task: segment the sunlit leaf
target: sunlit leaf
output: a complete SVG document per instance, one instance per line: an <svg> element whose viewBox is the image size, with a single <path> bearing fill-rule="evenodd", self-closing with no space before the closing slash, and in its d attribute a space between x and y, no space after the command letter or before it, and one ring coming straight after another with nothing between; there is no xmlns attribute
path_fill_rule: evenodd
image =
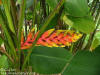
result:
<svg viewBox="0 0 100 75"><path fill-rule="evenodd" d="M7 69L8 67L8 63L7 56L3 55L4 56L0 56L0 68L6 68Z"/></svg>
<svg viewBox="0 0 100 75"><path fill-rule="evenodd" d="M74 27L75 29L87 34L91 33L91 31L92 33L95 28L95 24L92 17L88 16L87 17L83 17L77 18L79 17L75 18L77 17L66 16L64 20L66 24L71 25L72 25L73 29Z"/></svg>
<svg viewBox="0 0 100 75"><path fill-rule="evenodd" d="M100 45L100 40L97 38L96 37L93 41L92 45L91 46L91 51L95 49L95 48L99 46L97 45Z"/></svg>

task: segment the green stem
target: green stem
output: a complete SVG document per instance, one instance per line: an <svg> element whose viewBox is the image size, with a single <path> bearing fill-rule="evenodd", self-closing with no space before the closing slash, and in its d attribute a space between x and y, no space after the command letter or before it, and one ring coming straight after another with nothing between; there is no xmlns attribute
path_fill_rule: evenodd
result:
<svg viewBox="0 0 100 75"><path fill-rule="evenodd" d="M92 12L92 17L95 13L97 8L97 3L100 1L96 0L96 4L95 2Z"/></svg>
<svg viewBox="0 0 100 75"><path fill-rule="evenodd" d="M100 4L98 10L93 10L97 12L95 19L96 27L94 31L92 31L94 32L90 34L88 42L85 48L86 49L90 49L91 46L95 35L100 23ZM98 0L97 1L95 5L96 7Z"/></svg>
<svg viewBox="0 0 100 75"><path fill-rule="evenodd" d="M12 58L6 51L7 50L4 50L1 46L0 48L1 52L5 54L14 65L14 60Z"/></svg>
<svg viewBox="0 0 100 75"><path fill-rule="evenodd" d="M28 37L27 36L27 27L26 16L27 13L25 13L25 37ZM25 38L25 39L26 39L27 38Z"/></svg>
<svg viewBox="0 0 100 75"><path fill-rule="evenodd" d="M73 50L73 45L74 47L73 43L72 46L70 47L70 51L72 54Z"/></svg>
<svg viewBox="0 0 100 75"><path fill-rule="evenodd" d="M92 11L94 6L95 6L97 0L93 0L92 4L90 8L90 11Z"/></svg>
<svg viewBox="0 0 100 75"><path fill-rule="evenodd" d="M20 41L21 43L21 34L24 21L25 13L26 0L22 0L20 12L20 15L18 25L18 46L17 44L18 48L18 53L19 57L19 61L18 65L19 63L19 69L20 67L20 62L21 58L20 60L21 54L21 50L20 49L21 45Z"/></svg>
<svg viewBox="0 0 100 75"><path fill-rule="evenodd" d="M100 12L100 3L99 5L99 9L98 7L97 13L95 17L95 22L98 20Z"/></svg>
<svg viewBox="0 0 100 75"><path fill-rule="evenodd" d="M41 0L41 5L43 10L44 16L43 14L44 18L46 18L47 15L46 10L46 1L45 0Z"/></svg>
<svg viewBox="0 0 100 75"><path fill-rule="evenodd" d="M34 10L33 11L33 16L32 25L36 24L35 23L35 21L36 9L37 0L34 0L33 5Z"/></svg>
<svg viewBox="0 0 100 75"><path fill-rule="evenodd" d="M38 40L45 30L45 29L48 25L51 20L52 20L55 15L59 10L60 8L63 4L65 0L60 0L57 6L56 7L50 14L47 18L42 26L42 28L41 28L39 33L36 39L33 44L31 49L29 51L28 49L28 54L25 59L24 63L22 67L22 71L23 71L29 58L31 54L33 49L35 48L35 44L36 44Z"/></svg>
<svg viewBox="0 0 100 75"><path fill-rule="evenodd" d="M91 46L95 35L96 33L97 28L98 29L100 22L100 18L99 18L97 22L97 25L94 31L89 37L88 43L87 44L85 48L86 49L90 49ZM100 13L99 16L100 17Z"/></svg>

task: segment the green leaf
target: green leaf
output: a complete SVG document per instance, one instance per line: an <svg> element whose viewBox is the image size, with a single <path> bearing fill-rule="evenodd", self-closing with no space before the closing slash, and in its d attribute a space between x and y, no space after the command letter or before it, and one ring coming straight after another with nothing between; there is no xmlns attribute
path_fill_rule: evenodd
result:
<svg viewBox="0 0 100 75"><path fill-rule="evenodd" d="M68 17L64 15L61 19L63 19L64 23L68 25L73 25L73 23Z"/></svg>
<svg viewBox="0 0 100 75"><path fill-rule="evenodd" d="M75 29L87 34L91 33L91 31L92 33L95 28L95 24L92 18L92 17L89 16L78 18L79 17L75 18L77 17L68 16L66 20L66 22L68 25L72 25L73 29L74 27Z"/></svg>
<svg viewBox="0 0 100 75"><path fill-rule="evenodd" d="M10 11L9 5L8 1L10 0L2 0L3 5L5 12L6 17L7 16L8 25L10 29L14 34L15 32L15 31L14 27L13 22Z"/></svg>
<svg viewBox="0 0 100 75"><path fill-rule="evenodd" d="M23 0L17 0L16 3L17 4L21 4L21 1Z"/></svg>
<svg viewBox="0 0 100 75"><path fill-rule="evenodd" d="M8 63L7 56L3 55L1 56L0 57L0 68L6 68L7 70L8 66Z"/></svg>
<svg viewBox="0 0 100 75"><path fill-rule="evenodd" d="M51 48L45 47L39 46L41 47L36 47L31 55L30 62L31 65L35 72L41 73L44 74L53 74L54 73L55 74L60 73L63 68L64 67L66 63L72 55L72 54L67 51L66 49L62 48Z"/></svg>
<svg viewBox="0 0 100 75"><path fill-rule="evenodd" d="M35 0L27 0L26 3L26 8L28 8L32 6L33 5L33 1ZM19 4L20 5L22 0L17 0L16 4L18 5Z"/></svg>
<svg viewBox="0 0 100 75"><path fill-rule="evenodd" d="M7 75L6 70L2 68L0 70L0 75Z"/></svg>
<svg viewBox="0 0 100 75"><path fill-rule="evenodd" d="M0 36L0 46L3 42L3 40Z"/></svg>
<svg viewBox="0 0 100 75"><path fill-rule="evenodd" d="M32 6L34 1L35 0L27 0L26 3L26 8L28 8Z"/></svg>
<svg viewBox="0 0 100 75"><path fill-rule="evenodd" d="M97 49L96 47L96 50L92 52L88 51L81 51L77 52L75 56L73 56L72 60L68 63L70 64L66 64L68 65L66 66L64 71L63 71L62 75L81 75L79 74L84 75L99 75L100 73L100 45Z"/></svg>
<svg viewBox="0 0 100 75"><path fill-rule="evenodd" d="M57 25L59 17L59 14L56 14L55 16L50 22L45 30L48 30L53 28ZM41 28L43 26L41 25L38 27Z"/></svg>
<svg viewBox="0 0 100 75"><path fill-rule="evenodd" d="M46 0L46 3L51 7L49 8L54 9L58 3L59 1L60 0L56 0L50 1L52 0Z"/></svg>
<svg viewBox="0 0 100 75"><path fill-rule="evenodd" d="M5 22L5 18L1 9L0 10L0 22L2 25L1 26L3 30L5 35L7 38L10 49L11 53L16 57L16 53L12 39L9 33L7 28L6 27Z"/></svg>
<svg viewBox="0 0 100 75"><path fill-rule="evenodd" d="M89 11L88 9L88 5L87 0L66 0L64 6L64 10L68 15L76 17L82 17L87 15Z"/></svg>
<svg viewBox="0 0 100 75"><path fill-rule="evenodd" d="M93 50L97 47L98 47L99 44L100 46L100 42L98 38L95 38L93 41L92 45L91 46L91 50Z"/></svg>

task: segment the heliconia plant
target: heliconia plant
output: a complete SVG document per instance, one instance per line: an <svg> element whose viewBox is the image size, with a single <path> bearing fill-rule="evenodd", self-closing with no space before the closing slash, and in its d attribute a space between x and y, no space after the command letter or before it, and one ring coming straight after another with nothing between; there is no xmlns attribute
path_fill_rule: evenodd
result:
<svg viewBox="0 0 100 75"><path fill-rule="evenodd" d="M11 73L15 75L15 74L20 75L20 74L24 75L77 75L81 75L79 74L86 75L99 75L100 73L100 0L0 0L0 75L11 75Z"/></svg>
<svg viewBox="0 0 100 75"><path fill-rule="evenodd" d="M60 47L71 46L71 43L75 42L82 37L82 34L78 33L73 32L75 31L67 30L59 30L51 29L43 33L39 39L38 40L36 44L36 46L40 46L55 47ZM24 41L24 37L22 36L24 36L22 33L21 44L21 49L26 49L31 47L32 45L32 44L36 38L39 32L39 30L35 35L33 31L29 33L27 37L26 41Z"/></svg>

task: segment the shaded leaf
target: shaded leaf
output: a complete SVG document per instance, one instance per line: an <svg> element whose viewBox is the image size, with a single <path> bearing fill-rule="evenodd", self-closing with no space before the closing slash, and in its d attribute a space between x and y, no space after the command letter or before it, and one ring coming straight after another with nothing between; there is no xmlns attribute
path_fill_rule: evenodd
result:
<svg viewBox="0 0 100 75"><path fill-rule="evenodd" d="M63 73L61 74L64 75L81 75L79 74L84 75L99 75L100 73L100 45L99 47L95 49L96 50L92 52L86 51L81 51L77 52L77 53L69 63L66 67Z"/></svg>
<svg viewBox="0 0 100 75"><path fill-rule="evenodd" d="M65 65L65 64L69 59L69 58L73 55L66 50L67 49L61 48L51 48L45 47L39 46L41 47L36 47L31 55L30 62L31 65L35 72L41 73L44 74L51 74L56 73L54 74L61 72L61 71Z"/></svg>
<svg viewBox="0 0 100 75"><path fill-rule="evenodd" d="M48 27L44 30L48 30L54 28L57 24L59 18L59 14L56 14L54 18L52 19L48 25ZM42 26L43 25L38 26L41 28Z"/></svg>
<svg viewBox="0 0 100 75"><path fill-rule="evenodd" d="M3 42L3 40L0 36L0 46Z"/></svg>
<svg viewBox="0 0 100 75"><path fill-rule="evenodd" d="M66 0L64 6L64 10L68 15L76 17L82 17L87 15L89 11L88 9L88 5L87 0Z"/></svg>
<svg viewBox="0 0 100 75"><path fill-rule="evenodd" d="M35 0L27 0L26 3L26 8L28 8L32 6L34 1Z"/></svg>
<svg viewBox="0 0 100 75"><path fill-rule="evenodd" d="M52 0L46 0L46 4L47 2L51 9L54 9L59 1L60 0L56 0L50 1Z"/></svg>
<svg viewBox="0 0 100 75"><path fill-rule="evenodd" d="M54 28L57 24L59 17L59 15L57 13L55 16L51 21L46 29L46 30Z"/></svg>
<svg viewBox="0 0 100 75"><path fill-rule="evenodd" d="M33 1L35 0L27 0L26 3L26 8L28 8L32 6L33 5ZM16 4L18 5L19 4L20 5L22 0L17 0Z"/></svg>

